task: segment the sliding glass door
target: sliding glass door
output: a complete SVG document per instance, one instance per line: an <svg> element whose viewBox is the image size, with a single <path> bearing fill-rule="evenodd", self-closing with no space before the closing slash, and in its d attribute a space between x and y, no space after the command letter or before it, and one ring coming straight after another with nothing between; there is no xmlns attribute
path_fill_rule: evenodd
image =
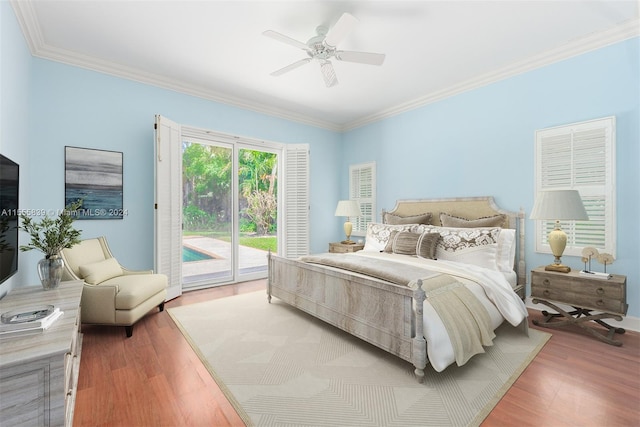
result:
<svg viewBox="0 0 640 427"><path fill-rule="evenodd" d="M194 289L267 277L267 255L269 251L284 257L295 258L309 253L309 148L307 144L283 144L252 139L184 126L158 114L155 124L155 225L154 270L168 276L167 300L179 296L183 289Z"/></svg>
<svg viewBox="0 0 640 427"><path fill-rule="evenodd" d="M278 152L268 152L221 141L184 139L182 149L182 193L183 203L182 264L183 288L196 288L266 277L268 251L277 252L277 184Z"/></svg>
<svg viewBox="0 0 640 427"><path fill-rule="evenodd" d="M182 241L182 263L183 287L187 288L191 286L209 282L227 282L233 279L233 190L232 181L233 159L233 146L186 140L183 142L182 163L183 232Z"/></svg>
<svg viewBox="0 0 640 427"><path fill-rule="evenodd" d="M239 229L237 234L239 243L238 274L241 280L257 277L266 277L268 252L277 253L277 196L277 181L278 159L277 153L257 150L248 148L240 148L238 152L238 207Z"/></svg>

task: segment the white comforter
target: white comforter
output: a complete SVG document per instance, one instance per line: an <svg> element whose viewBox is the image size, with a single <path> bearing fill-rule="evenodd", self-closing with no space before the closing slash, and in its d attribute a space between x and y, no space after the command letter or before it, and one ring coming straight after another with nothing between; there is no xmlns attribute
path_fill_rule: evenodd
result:
<svg viewBox="0 0 640 427"><path fill-rule="evenodd" d="M528 314L524 303L513 290L506 278L501 272L487 269L473 265L441 260L434 260L418 258L395 254L359 251L351 255L355 256L385 259L390 259L400 263L423 267L430 270L448 274L457 277L472 292L476 295L486 308L491 318L494 330L505 320L516 327L526 320ZM429 361L434 369L439 372L455 362L454 350L444 325L429 302L425 299L424 306L424 330Z"/></svg>

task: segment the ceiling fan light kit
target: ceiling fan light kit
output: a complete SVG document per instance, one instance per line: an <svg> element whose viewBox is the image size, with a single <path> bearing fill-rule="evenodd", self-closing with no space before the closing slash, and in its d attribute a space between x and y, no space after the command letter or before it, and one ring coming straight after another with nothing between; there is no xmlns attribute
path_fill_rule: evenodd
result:
<svg viewBox="0 0 640 427"><path fill-rule="evenodd" d="M382 65L386 55L378 53L336 50L336 46L349 34L358 22L356 18L345 12L331 29L324 26L317 26L316 31L317 35L308 40L306 44L282 34L272 30L264 31L263 35L305 51L309 57L297 61L271 73L272 76L279 76L306 64L315 58L320 64L321 72L327 87L332 87L339 84L330 59L334 58L339 61L352 62L373 65Z"/></svg>

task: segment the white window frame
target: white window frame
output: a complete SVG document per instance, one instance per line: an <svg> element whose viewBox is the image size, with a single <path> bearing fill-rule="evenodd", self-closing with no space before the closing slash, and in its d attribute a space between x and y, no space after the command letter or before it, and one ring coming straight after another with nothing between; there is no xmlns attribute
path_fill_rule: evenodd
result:
<svg viewBox="0 0 640 427"><path fill-rule="evenodd" d="M349 199L358 201L361 209L362 215L356 218L350 218L353 225L352 236L365 236L368 224L375 221L376 209L376 162L368 162L366 163L350 165L349 170Z"/></svg>
<svg viewBox="0 0 640 427"><path fill-rule="evenodd" d="M616 154L615 116L602 118L535 131L535 195L540 191L573 189L579 191L589 217L589 221L561 221L562 228L567 234L568 240L564 255L581 256L584 247L595 247L600 251L616 256L616 191L615 184ZM535 221L536 252L551 253L547 240L548 233L554 227L554 220Z"/></svg>

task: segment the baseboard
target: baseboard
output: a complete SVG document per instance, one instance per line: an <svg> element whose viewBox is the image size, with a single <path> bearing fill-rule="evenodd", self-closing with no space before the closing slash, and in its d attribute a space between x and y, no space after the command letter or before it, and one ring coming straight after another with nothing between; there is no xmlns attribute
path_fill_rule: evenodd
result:
<svg viewBox="0 0 640 427"><path fill-rule="evenodd" d="M622 321L619 322L615 320L609 319L605 320L610 324L616 327L621 327L627 330L638 332L640 332L640 318L635 317L631 316L625 316ZM525 301L528 308L541 311L549 308L541 304L533 304L529 295ZM563 304L557 304L561 309L570 311L574 309L570 306L562 305Z"/></svg>

